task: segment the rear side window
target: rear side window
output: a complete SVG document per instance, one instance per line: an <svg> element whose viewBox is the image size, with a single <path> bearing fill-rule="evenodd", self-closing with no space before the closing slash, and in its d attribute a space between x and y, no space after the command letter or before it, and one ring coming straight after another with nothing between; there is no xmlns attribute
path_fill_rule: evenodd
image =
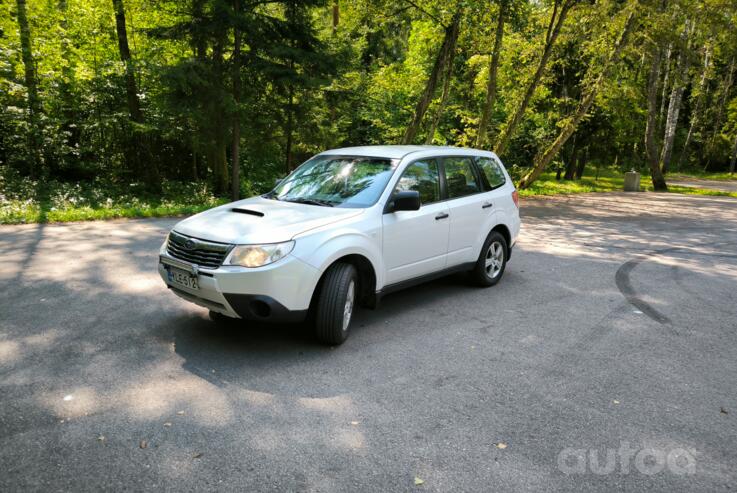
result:
<svg viewBox="0 0 737 493"><path fill-rule="evenodd" d="M449 199L461 197L481 192L481 187L474 172L472 157L448 157L444 159L444 164L448 196Z"/></svg>
<svg viewBox="0 0 737 493"><path fill-rule="evenodd" d="M488 182L490 189L495 189L502 186L506 183L506 178L502 169L501 165L498 160L486 157L480 157L477 162L480 168L484 174L484 176Z"/></svg>
<svg viewBox="0 0 737 493"><path fill-rule="evenodd" d="M440 185L437 161L433 160L423 160L414 162L407 167L398 182L396 187L396 191L419 191L422 205L437 202L440 198Z"/></svg>

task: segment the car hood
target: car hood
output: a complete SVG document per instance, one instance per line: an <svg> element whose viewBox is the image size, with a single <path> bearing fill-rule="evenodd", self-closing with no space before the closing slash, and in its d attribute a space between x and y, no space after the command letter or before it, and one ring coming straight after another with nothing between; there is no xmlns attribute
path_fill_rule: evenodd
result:
<svg viewBox="0 0 737 493"><path fill-rule="evenodd" d="M337 208L304 204L267 199L260 197L254 197L214 208L181 221L173 229L179 233L210 241L234 244L249 244L272 243L287 241L300 233L361 214L362 209Z"/></svg>

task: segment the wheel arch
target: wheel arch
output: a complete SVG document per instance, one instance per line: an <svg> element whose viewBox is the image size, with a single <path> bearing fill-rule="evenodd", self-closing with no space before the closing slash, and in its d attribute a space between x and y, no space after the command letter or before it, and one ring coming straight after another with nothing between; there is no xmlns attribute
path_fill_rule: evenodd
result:
<svg viewBox="0 0 737 493"><path fill-rule="evenodd" d="M505 239L507 244L507 250L511 249L511 233L509 228L503 223L500 223L493 227L491 231L495 231L500 233Z"/></svg>
<svg viewBox="0 0 737 493"><path fill-rule="evenodd" d="M354 252L352 253L345 253L327 264L323 270L313 292L310 304L311 312L314 307L322 287L323 282L328 271L332 266L338 263L347 263L354 266L358 275L358 304L364 307L375 308L377 303L376 291L377 279L377 271L375 266L369 258L361 253Z"/></svg>

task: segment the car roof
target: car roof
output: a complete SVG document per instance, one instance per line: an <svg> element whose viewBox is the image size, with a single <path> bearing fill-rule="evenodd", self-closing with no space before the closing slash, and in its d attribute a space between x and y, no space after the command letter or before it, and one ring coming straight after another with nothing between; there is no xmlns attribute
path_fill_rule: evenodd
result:
<svg viewBox="0 0 737 493"><path fill-rule="evenodd" d="M457 147L449 146L417 145L375 145L373 146L365 146L349 147L329 150L322 153L324 155L364 156L394 159L400 159L412 153L427 151L434 151L463 150L468 151L473 149L466 149Z"/></svg>

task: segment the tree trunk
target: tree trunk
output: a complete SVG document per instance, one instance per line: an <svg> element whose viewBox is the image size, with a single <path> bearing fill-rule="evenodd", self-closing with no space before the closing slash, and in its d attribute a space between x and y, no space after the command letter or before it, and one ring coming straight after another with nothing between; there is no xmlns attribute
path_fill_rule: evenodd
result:
<svg viewBox="0 0 737 493"><path fill-rule="evenodd" d="M79 127L76 123L76 106L72 92L72 85L74 78L74 66L71 54L70 41L67 33L68 27L67 17L68 15L68 9L67 0L59 0L58 4L58 8L60 15L61 56L63 61L62 73L58 84L59 90L59 97L61 104L62 121L60 126L68 149L73 149L77 147L79 143L80 135Z"/></svg>
<svg viewBox="0 0 737 493"><path fill-rule="evenodd" d="M201 61L205 60L207 52L206 45L206 40L202 33L197 30L192 33L192 45L194 53L197 59ZM193 12L192 16L194 25L201 26L205 24L204 13L204 0L193 0Z"/></svg>
<svg viewBox="0 0 737 493"><path fill-rule="evenodd" d="M711 59L711 46L707 44L705 47L704 61L704 65L699 84L699 92L696 98L696 102L693 110L691 116L689 128L684 144L682 152L679 155L676 165L679 168L683 158L687 155L689 145L693 136L694 131L698 123L700 110L703 103L704 95Z"/></svg>
<svg viewBox="0 0 737 493"><path fill-rule="evenodd" d="M655 191L667 191L667 185L659 167L659 162L655 139L655 128L657 124L657 102L660 62L661 56L661 49L656 46L653 51L650 71L648 79L647 104L648 108L645 138L645 146L653 184Z"/></svg>
<svg viewBox="0 0 737 493"><path fill-rule="evenodd" d="M668 93L668 86L670 78L671 57L673 50L672 43L669 43L666 53L665 59L663 64L665 73L664 72L662 87L661 101L659 113L659 121L662 122L665 111L665 101L667 100L666 96Z"/></svg>
<svg viewBox="0 0 737 493"><path fill-rule="evenodd" d="M133 60L129 49L126 24L125 11L123 0L112 0L115 16L119 52L121 60L125 66L125 80L127 101L130 118L133 123L127 146L126 158L136 177L141 177L150 189L159 190L161 185L157 161L151 154L152 145L149 140L149 135L138 126L144 124L144 118L140 104Z"/></svg>
<svg viewBox="0 0 737 493"><path fill-rule="evenodd" d="M334 36L337 32L337 30L339 23L340 14L339 5L339 0L334 0L332 8L332 33Z"/></svg>
<svg viewBox="0 0 737 493"><path fill-rule="evenodd" d="M735 140L733 148L732 155L730 163L730 175L734 174L735 170L735 167L737 163L737 133L735 136Z"/></svg>
<svg viewBox="0 0 737 493"><path fill-rule="evenodd" d="M431 145L433 141L435 132L444 111L449 92L452 76L453 66L455 55L455 50L452 50L449 55L444 76L444 80L443 89L436 113L426 138L425 144Z"/></svg>
<svg viewBox="0 0 737 493"><path fill-rule="evenodd" d="M503 155L515 131L523 116L536 89L539 84L552 52L552 50L568 12L575 5L575 0L556 0L548 28L543 52L531 81L526 90L520 103L512 117L508 121L497 141L494 150L497 155Z"/></svg>
<svg viewBox="0 0 737 493"><path fill-rule="evenodd" d="M497 76L500 54L502 47L505 18L508 0L500 0L499 5L499 10L497 23L493 51L490 62L485 103L483 107L476 140L475 148L482 148L487 141L488 125L491 114L496 100L497 80Z"/></svg>
<svg viewBox="0 0 737 493"><path fill-rule="evenodd" d="M24 79L27 91L28 116L29 124L28 144L29 158L29 172L34 178L42 165L41 151L42 147L42 134L39 121L39 117L41 110L40 100L38 92L35 64L33 56L31 33L28 22L26 4L26 0L17 0L17 21L19 26L22 58L24 66Z"/></svg>
<svg viewBox="0 0 737 493"><path fill-rule="evenodd" d="M230 173L228 167L226 152L228 145L227 131L230 123L227 113L227 108L220 98L211 98L207 101L209 105L208 111L211 120L205 131L208 137L207 156L207 161L213 172L215 191L219 194L229 194L228 182ZM223 31L214 41L212 52L212 62L214 66L214 73L217 78L214 83L220 84L227 78L227 71L224 60L224 46L227 39L227 31ZM225 94L219 94L224 99Z"/></svg>
<svg viewBox="0 0 737 493"><path fill-rule="evenodd" d="M587 146L584 151L583 156L579 156L578 162L576 168L575 179L580 180L583 176L588 159L589 153L589 147Z"/></svg>
<svg viewBox="0 0 737 493"><path fill-rule="evenodd" d="M234 37L232 93L235 106L232 125L232 138L231 157L232 161L231 190L231 199L236 202L240 197L240 163L239 159L240 141L240 88L241 76L240 72L241 64L240 58L241 50L241 32L237 25L238 18L240 14L240 0L234 0L233 7L236 20L236 24L234 28Z"/></svg>
<svg viewBox="0 0 737 493"><path fill-rule="evenodd" d="M576 134L574 134L571 141L571 151L565 169L564 180L573 180L575 175L577 158L578 151L576 145Z"/></svg>
<svg viewBox="0 0 737 493"><path fill-rule="evenodd" d="M707 161L704 167L704 172L706 171L710 164L714 146L722 124L722 118L732 85L735 68L735 58L733 57L730 62L729 68L722 86L722 90L723 92L717 110L717 114L714 120L713 130L706 149Z"/></svg>
<svg viewBox="0 0 737 493"><path fill-rule="evenodd" d="M115 13L116 27L119 51L121 59L125 66L125 73L126 93L129 112L132 120L137 123L143 123L143 115L141 111L133 63L129 47L127 34L125 13L123 0L112 0Z"/></svg>
<svg viewBox="0 0 737 493"><path fill-rule="evenodd" d="M198 181L199 178L197 168L198 168L197 161L198 161L197 156L197 152L195 147L193 144L192 149L192 159L190 173L190 179L194 182Z"/></svg>
<svg viewBox="0 0 737 493"><path fill-rule="evenodd" d="M689 31L690 27L687 20L681 40L689 39L688 43L681 43L685 45L685 52L683 45L680 50L677 61L677 72L673 78L673 85L670 95L664 134L663 145L660 158L660 164L661 172L665 175L668 171L670 164L682 98L689 69L690 62L686 52L690 51L691 47Z"/></svg>
<svg viewBox="0 0 737 493"><path fill-rule="evenodd" d="M293 130L293 116L294 92L292 84L290 83L288 90L287 119L285 131L286 136L285 151L286 154L285 159L285 171L287 175L292 171L292 152Z"/></svg>
<svg viewBox="0 0 737 493"><path fill-rule="evenodd" d="M228 170L226 152L227 142L225 137L217 137L215 141L208 147L208 163L212 168L215 181L215 191L219 194L227 193L228 187ZM225 131L224 124L215 122L215 126Z"/></svg>
<svg viewBox="0 0 737 493"><path fill-rule="evenodd" d="M455 50L459 32L461 14L458 11L453 17L450 24L445 30L445 35L440 49L422 95L416 106L414 114L412 119L406 130L401 142L403 144L412 144L418 132L424 116L432 100L440 77L447 65L451 55Z"/></svg>
<svg viewBox="0 0 737 493"><path fill-rule="evenodd" d="M583 97L576 111L570 118L555 140L543 153L538 155L535 159L533 169L522 178L519 185L520 188L526 188L538 178L568 139L574 132L589 110L601 85L607 76L611 65L617 61L625 45L629 33L633 25L634 13L630 12L626 20L619 38L596 79Z"/></svg>

